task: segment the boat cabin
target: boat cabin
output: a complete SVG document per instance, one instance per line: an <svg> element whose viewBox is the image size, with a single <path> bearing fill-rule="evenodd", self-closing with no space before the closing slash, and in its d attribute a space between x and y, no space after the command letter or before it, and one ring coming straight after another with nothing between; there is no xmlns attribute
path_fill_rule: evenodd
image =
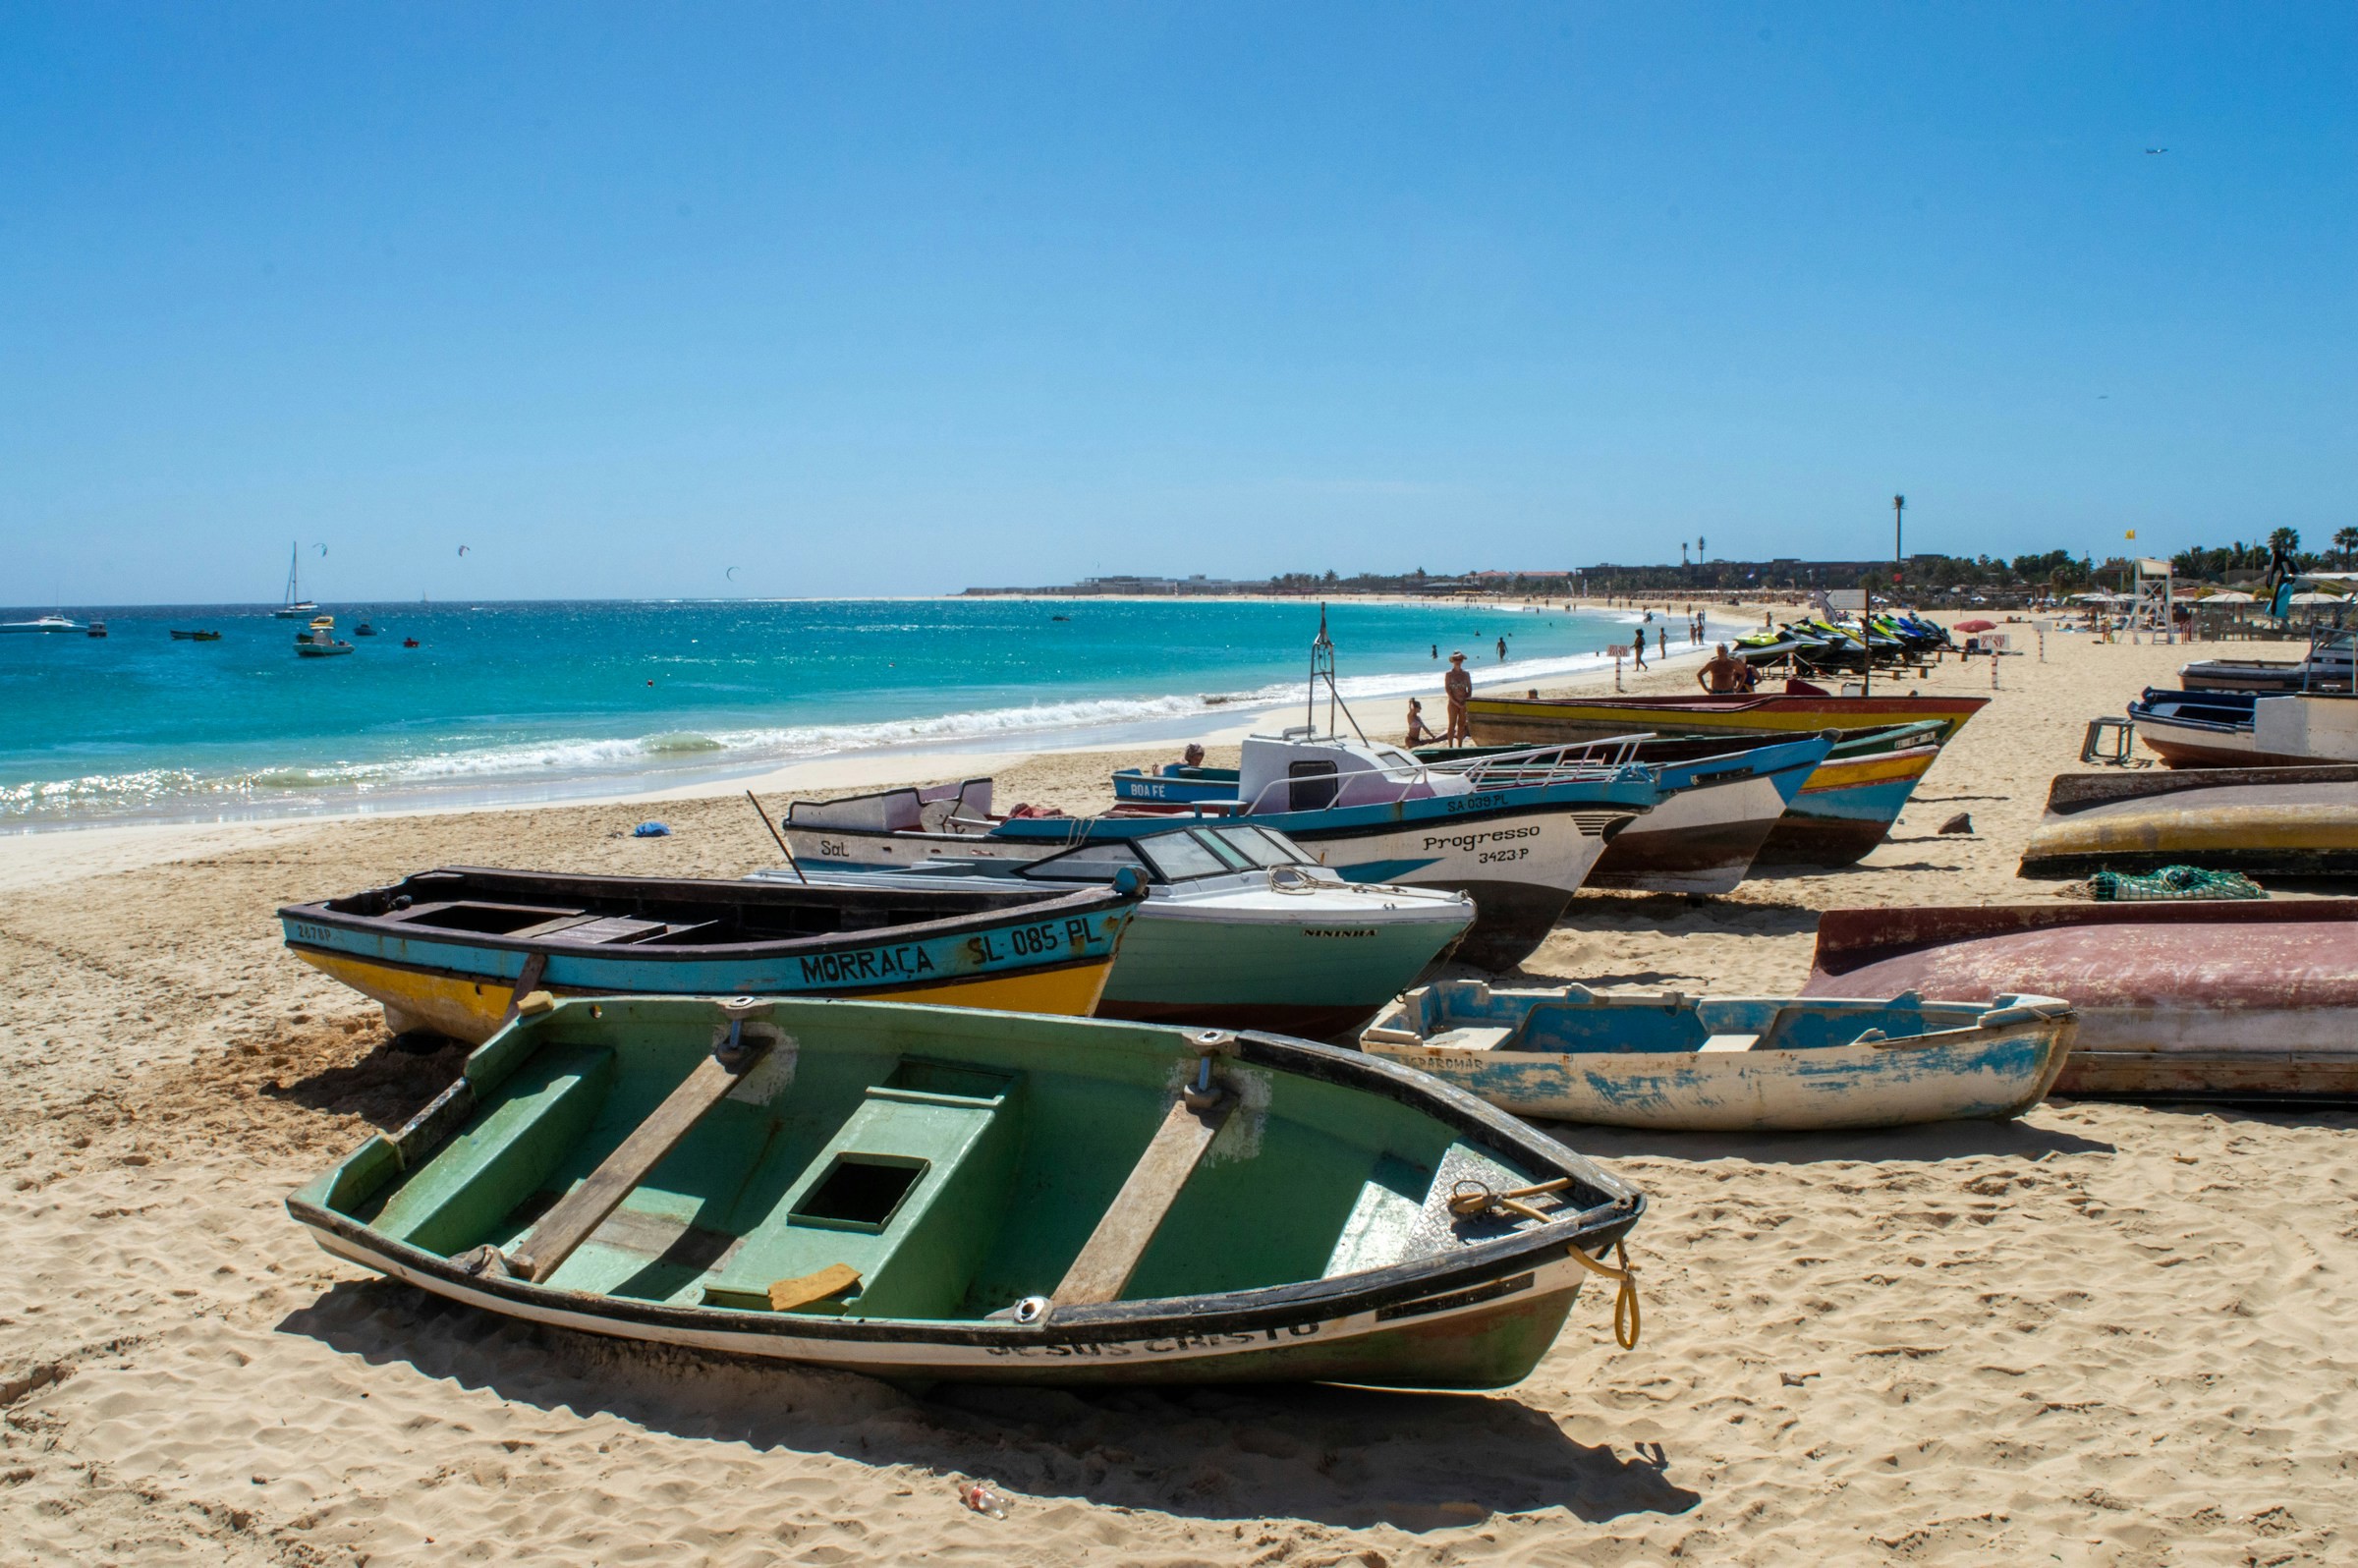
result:
<svg viewBox="0 0 2358 1568"><path fill-rule="evenodd" d="M1295 729L1277 737L1252 736L1243 741L1238 793L1241 811L1250 813L1298 812L1470 793L1475 786L1461 774L1436 771L1400 747L1336 737L1314 738L1307 729Z"/></svg>

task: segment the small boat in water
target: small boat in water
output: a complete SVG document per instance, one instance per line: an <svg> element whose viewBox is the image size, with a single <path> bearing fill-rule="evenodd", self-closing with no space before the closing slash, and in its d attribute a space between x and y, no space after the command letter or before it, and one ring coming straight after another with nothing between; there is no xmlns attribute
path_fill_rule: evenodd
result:
<svg viewBox="0 0 2358 1568"><path fill-rule="evenodd" d="M2005 994L1988 1003L1926 1001L1912 991L1884 1000L1820 997L1702 997L1596 992L1584 986L1508 990L1460 980L1411 990L1361 1034L1361 1047L1442 1079L1517 1115L1666 1131L1812 1131L2017 1116L2042 1100L2062 1069L2072 1036L2072 1005L2052 996Z"/></svg>
<svg viewBox="0 0 2358 1568"><path fill-rule="evenodd" d="M169 633L171 640L196 642L219 642L223 634L214 630L190 630L172 629Z"/></svg>
<svg viewBox="0 0 2358 1568"><path fill-rule="evenodd" d="M538 988L561 994L726 994L897 997L973 1007L1086 1016L1098 1003L1119 940L1144 891L1137 878L1080 889L1020 884L991 896L683 879L589 876L453 867L349 896L280 909L286 944L299 958L384 1005L387 1027L397 1033L422 1028L475 1043L490 1037L523 994Z"/></svg>
<svg viewBox="0 0 2358 1568"><path fill-rule="evenodd" d="M276 619L304 619L318 614L318 603L300 597L299 582L300 542L291 545L290 569L283 604L271 612Z"/></svg>
<svg viewBox="0 0 2358 1568"><path fill-rule="evenodd" d="M2074 1045L2052 1092L2065 1095L2162 1100L2347 1098L2358 1095L2358 899L2295 899L2249 902L2050 903L1988 907L1872 908L1829 910L1821 919L1807 994L1844 996L1908 990L1938 995L2037 992L2070 997L2079 1020Z"/></svg>
<svg viewBox="0 0 2358 1568"><path fill-rule="evenodd" d="M93 620L86 626L86 634L89 638L98 639L105 639L109 635L106 622L102 620Z"/></svg>
<svg viewBox="0 0 2358 1568"><path fill-rule="evenodd" d="M1635 1297L1626 1271L1600 1262L1644 1213L1643 1195L1565 1148L1459 1092L1376 1057L1278 1037L890 1004L624 999L550 1001L535 994L440 1098L398 1132L377 1137L288 1199L288 1212L331 1255L490 1314L620 1338L856 1371L891 1380L1085 1384L1330 1380L1384 1386L1484 1389L1516 1383L1547 1353L1590 1272L1620 1279L1616 1330L1636 1342Z"/></svg>
<svg viewBox="0 0 2358 1568"><path fill-rule="evenodd" d="M2358 764L2323 764L2297 767L2198 769L2137 774L2061 774L2052 780L2045 815L2022 855L2020 875L2074 877L2099 869L2141 871L2181 864L2263 876L2315 876L2358 873Z"/></svg>
<svg viewBox="0 0 2358 1568"><path fill-rule="evenodd" d="M363 621L354 628L354 637L374 637L379 635L370 622Z"/></svg>
<svg viewBox="0 0 2358 1568"><path fill-rule="evenodd" d="M299 656L309 658L327 657L353 653L355 649L352 644L338 640L334 635L334 621L332 616L320 615L312 619L306 631L298 635L294 644Z"/></svg>
<svg viewBox="0 0 2358 1568"><path fill-rule="evenodd" d="M49 614L29 620L0 623L0 634L68 634L85 631L84 626L60 614Z"/></svg>
<svg viewBox="0 0 2358 1568"><path fill-rule="evenodd" d="M857 889L918 889L937 898L989 900L1026 886L1041 894L1082 883L1108 883L1126 868L1147 882L1147 898L1124 936L1095 1017L1268 1030L1314 1038L1348 1040L1379 1009L1450 952L1476 917L1470 898L1444 889L1349 883L1279 834L1249 824L1208 821L1134 839L1093 843L1030 862L937 860L900 870L849 870L818 866L758 871L751 880Z"/></svg>
<svg viewBox="0 0 2358 1568"><path fill-rule="evenodd" d="M402 646L406 648L416 648L421 646L420 641L413 637L403 639Z"/></svg>

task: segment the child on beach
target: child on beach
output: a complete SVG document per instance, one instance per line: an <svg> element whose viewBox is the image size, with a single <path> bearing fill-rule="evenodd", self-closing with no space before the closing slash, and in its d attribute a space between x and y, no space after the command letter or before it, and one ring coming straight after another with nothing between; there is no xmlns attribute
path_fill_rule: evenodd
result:
<svg viewBox="0 0 2358 1568"><path fill-rule="evenodd" d="M1407 715L1407 731L1404 744L1412 749L1434 741L1439 738L1427 728L1423 718L1420 700L1412 698L1409 701Z"/></svg>

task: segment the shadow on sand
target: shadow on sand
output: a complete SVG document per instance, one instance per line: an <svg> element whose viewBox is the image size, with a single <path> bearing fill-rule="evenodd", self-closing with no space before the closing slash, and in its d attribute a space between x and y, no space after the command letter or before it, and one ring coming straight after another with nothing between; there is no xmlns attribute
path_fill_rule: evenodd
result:
<svg viewBox="0 0 2358 1568"><path fill-rule="evenodd" d="M1919 1163L1994 1155L2031 1160L2047 1154L2112 1153L2116 1146L2059 1129L2014 1119L1959 1121L1891 1128L1817 1133L1673 1133L1536 1120L1534 1125L1586 1155L1606 1160L1636 1156L1691 1160L1734 1159L1765 1164L1799 1164L1823 1161Z"/></svg>
<svg viewBox="0 0 2358 1568"><path fill-rule="evenodd" d="M1466 1526L1497 1514L1560 1508L1591 1524L1634 1513L1685 1513L1701 1498L1667 1479L1668 1457L1653 1443L1625 1454L1570 1440L1548 1416L1507 1395L1417 1394L1318 1385L1067 1391L947 1383L915 1395L863 1375L609 1339L511 1320L442 1301L404 1284L375 1280L340 1283L276 1326L372 1364L396 1363L542 1411L609 1415L659 1435L778 1450L832 1453L864 1464L913 1466L948 1477L986 1478L1030 1498L1081 1497L1100 1506L1151 1509L1205 1519L1296 1518L1347 1529L1386 1524L1414 1533Z"/></svg>

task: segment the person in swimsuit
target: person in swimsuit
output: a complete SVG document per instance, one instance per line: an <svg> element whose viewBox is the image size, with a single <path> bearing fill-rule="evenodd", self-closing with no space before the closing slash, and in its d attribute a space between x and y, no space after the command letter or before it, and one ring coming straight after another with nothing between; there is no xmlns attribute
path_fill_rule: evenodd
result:
<svg viewBox="0 0 2358 1568"><path fill-rule="evenodd" d="M1430 744L1440 738L1427 728L1422 713L1421 700L1412 698L1408 703L1406 736L1404 744L1411 749Z"/></svg>
<svg viewBox="0 0 2358 1568"><path fill-rule="evenodd" d="M1450 668L1444 677L1444 690L1447 705L1445 743L1453 746L1470 742L1470 721L1465 707L1473 693L1473 684L1470 673L1464 668L1465 656L1462 651L1454 651L1450 656Z"/></svg>

